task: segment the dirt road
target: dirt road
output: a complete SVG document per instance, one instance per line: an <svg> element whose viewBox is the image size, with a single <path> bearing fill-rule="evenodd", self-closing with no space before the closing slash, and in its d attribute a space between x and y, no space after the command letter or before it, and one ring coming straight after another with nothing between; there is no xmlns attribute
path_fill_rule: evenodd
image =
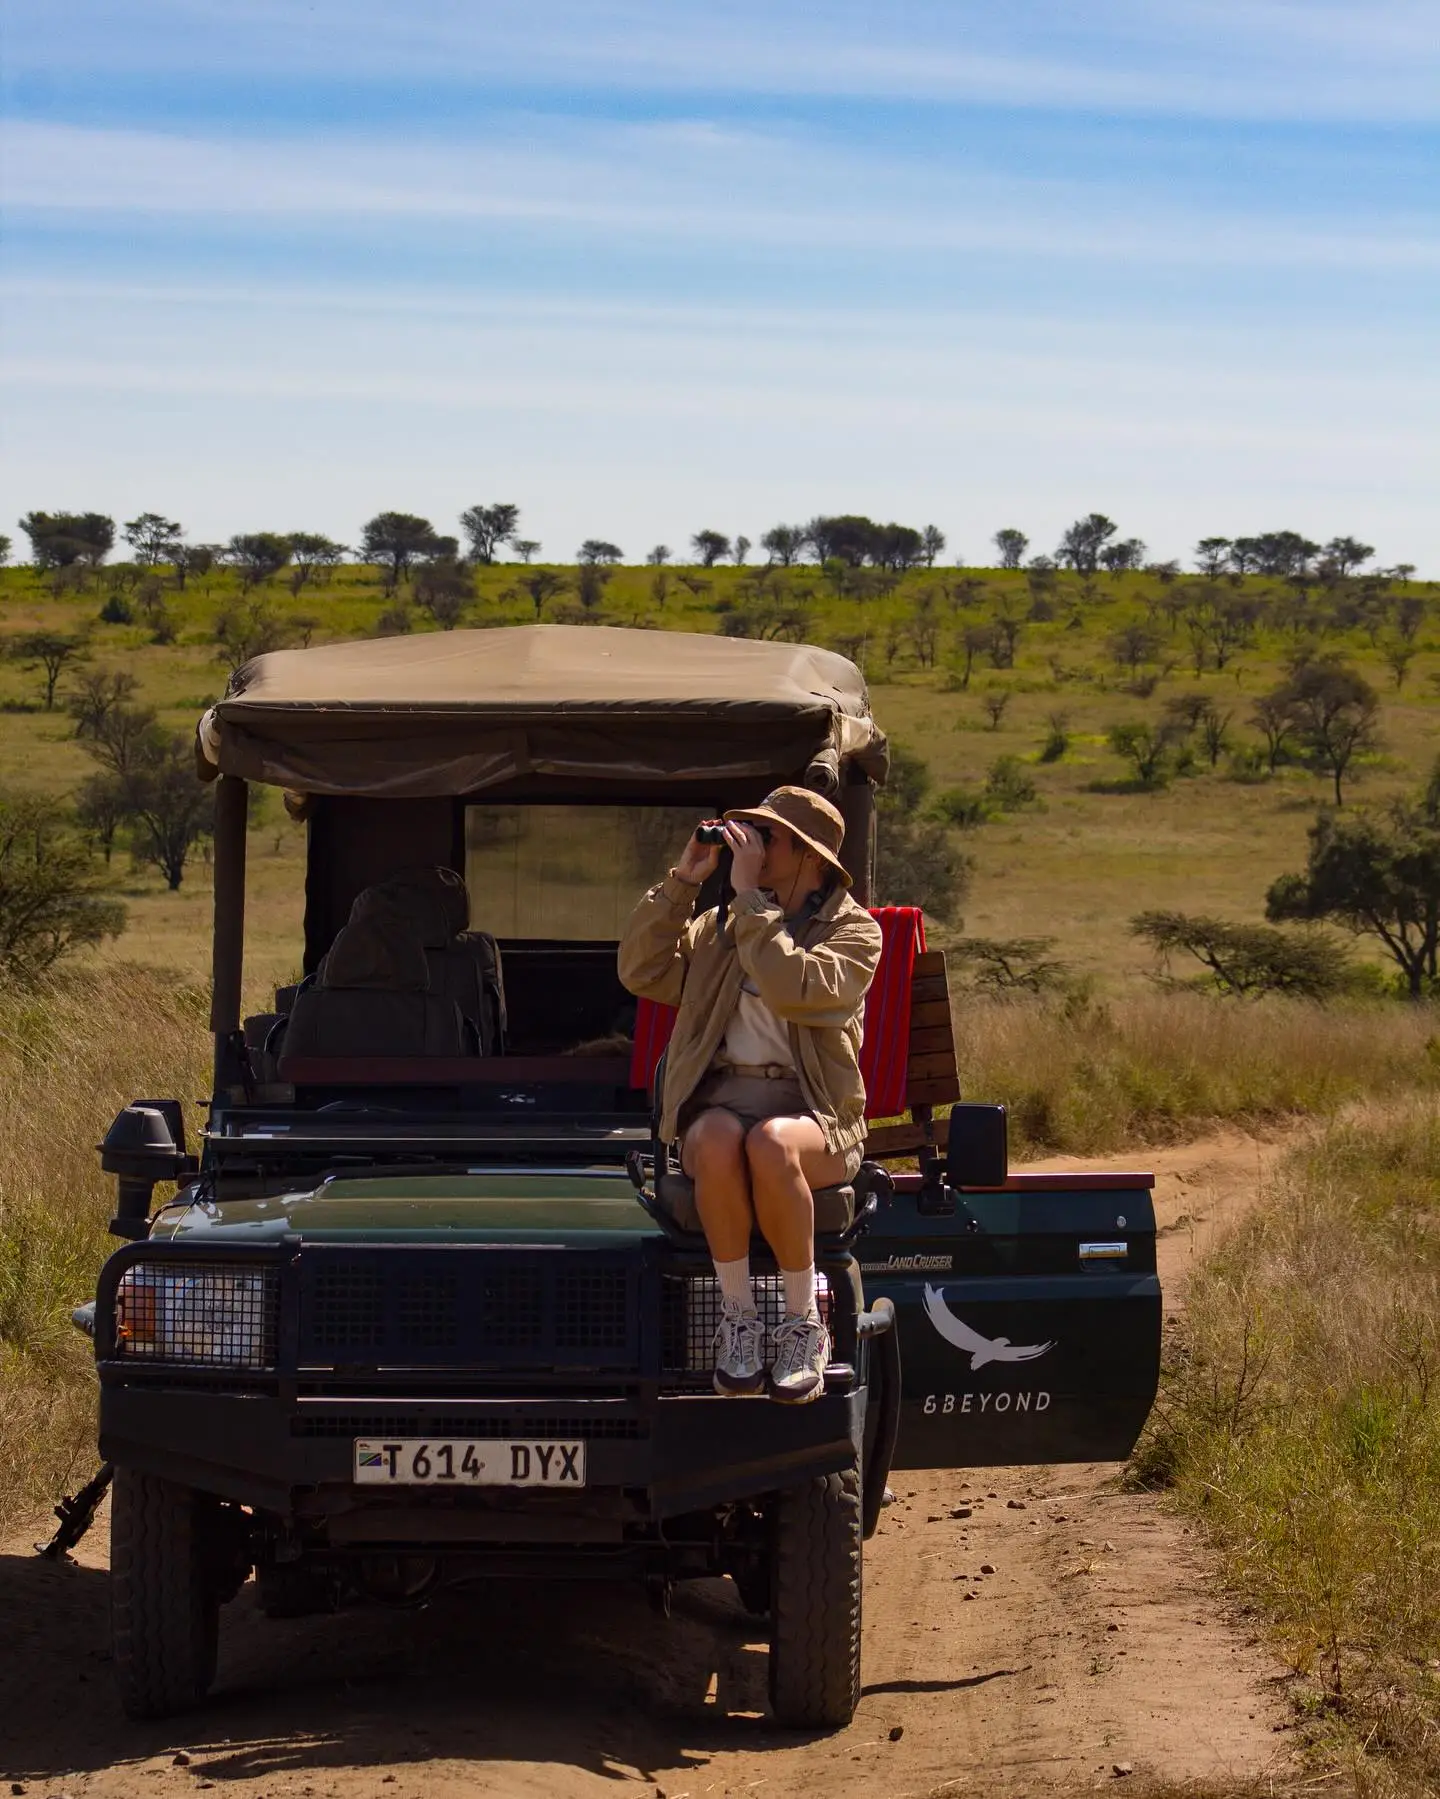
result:
<svg viewBox="0 0 1440 1799"><path fill-rule="evenodd" d="M867 1553L864 1700L850 1730L813 1739L773 1730L764 1717L765 1649L724 1582L681 1592L668 1623L628 1588L488 1589L414 1613L363 1613L284 1624L266 1622L243 1596L226 1614L216 1696L192 1718L149 1727L125 1724L113 1697L107 1661L103 1519L71 1568L43 1564L17 1542L0 1555L0 1772L28 1794L158 1799L208 1789L246 1799L407 1799L463 1793L575 1799L625 1788L664 1798L980 1794L1011 1798L1119 1783L1116 1765L1175 1779L1282 1773L1288 1766L1282 1672L1227 1608L1197 1541L1153 1497L1121 1493L1113 1466L906 1475ZM1277 1148L1233 1132L1142 1158L1157 1170L1163 1282L1175 1300L1187 1264L1222 1223L1246 1209Z"/></svg>

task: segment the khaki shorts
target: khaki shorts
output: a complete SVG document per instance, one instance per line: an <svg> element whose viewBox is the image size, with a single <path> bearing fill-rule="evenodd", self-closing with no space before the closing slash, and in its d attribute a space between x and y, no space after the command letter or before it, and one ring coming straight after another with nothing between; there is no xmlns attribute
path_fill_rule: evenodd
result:
<svg viewBox="0 0 1440 1799"><path fill-rule="evenodd" d="M679 1122L682 1134L702 1111L717 1108L732 1112L748 1130L764 1120L775 1117L813 1117L798 1079L763 1078L716 1071L707 1074L682 1109ZM863 1148L857 1147L845 1159L845 1181L853 1180L863 1158Z"/></svg>

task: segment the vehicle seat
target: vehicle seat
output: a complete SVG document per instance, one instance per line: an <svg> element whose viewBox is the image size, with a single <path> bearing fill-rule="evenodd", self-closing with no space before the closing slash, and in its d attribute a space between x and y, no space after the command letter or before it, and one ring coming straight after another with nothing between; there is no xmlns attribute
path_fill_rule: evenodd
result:
<svg viewBox="0 0 1440 1799"><path fill-rule="evenodd" d="M382 912L398 913L414 929L424 950L431 991L453 1000L477 1037L479 1055L504 1054L506 1021L503 979L499 947L491 934L469 931L469 897L461 875L449 867L436 866L406 870L361 891L353 904L350 919L353 924Z"/></svg>
<svg viewBox="0 0 1440 1799"><path fill-rule="evenodd" d="M696 1204L693 1180L682 1172L673 1170L655 1175L654 1189L657 1202L680 1230L701 1233L703 1229ZM856 1204L855 1188L852 1184L812 1190L815 1212L815 1230L818 1235L838 1234L848 1230L854 1221Z"/></svg>
<svg viewBox="0 0 1440 1799"><path fill-rule="evenodd" d="M431 991L425 951L409 922L394 912L376 909L373 914L343 927L319 965L314 982L296 994L284 1038L283 1059L426 1056L459 1057L472 1051L460 1009L451 997Z"/></svg>
<svg viewBox="0 0 1440 1799"><path fill-rule="evenodd" d="M675 1147L659 1141L658 1124L663 1108L663 1090L667 1057L663 1052L655 1069L652 1105L654 1176L653 1184L656 1203L679 1230L703 1236L703 1228L695 1201L694 1181L680 1170ZM888 1180L883 1170L869 1163L863 1164L853 1183L812 1189L816 1238L838 1236L850 1230L856 1220L858 1186L863 1198Z"/></svg>

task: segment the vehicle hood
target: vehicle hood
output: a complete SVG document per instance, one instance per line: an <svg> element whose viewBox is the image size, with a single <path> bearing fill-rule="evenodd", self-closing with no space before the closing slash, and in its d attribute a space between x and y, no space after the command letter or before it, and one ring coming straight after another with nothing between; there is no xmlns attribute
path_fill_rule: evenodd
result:
<svg viewBox="0 0 1440 1799"><path fill-rule="evenodd" d="M314 1188L284 1194L216 1201L201 1194L174 1202L160 1213L150 1233L155 1240L271 1241L287 1236L330 1241L516 1242L567 1242L581 1237L590 1246L654 1233L656 1227L641 1206L628 1177L612 1170L572 1171L464 1175L374 1176L327 1180Z"/></svg>

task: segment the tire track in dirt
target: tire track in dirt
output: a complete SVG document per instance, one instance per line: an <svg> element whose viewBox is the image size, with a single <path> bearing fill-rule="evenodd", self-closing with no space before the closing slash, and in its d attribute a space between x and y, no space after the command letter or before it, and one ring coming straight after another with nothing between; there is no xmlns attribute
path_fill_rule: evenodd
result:
<svg viewBox="0 0 1440 1799"><path fill-rule="evenodd" d="M1123 1764L1170 1779L1235 1778L1288 1770L1283 1672L1232 1614L1199 1542L1154 1496L1121 1492L1115 1466L905 1474L867 1554L864 1699L848 1730L809 1738L773 1729L766 1719L763 1635L724 1582L682 1590L667 1622L630 1587L488 1586L411 1613L359 1613L280 1624L259 1617L247 1592L223 1617L220 1677L212 1700L190 1718L141 1727L122 1720L109 1682L103 1518L71 1568L42 1563L19 1542L0 1555L0 1772L33 1794L159 1799L208 1789L246 1799L406 1799L455 1794L580 1799L625 1788L670 1799L735 1796L981 1793L1008 1798L1094 1788ZM1285 1144L1230 1131L1128 1160L1156 1169L1162 1279L1172 1308L1188 1265L1247 1207Z"/></svg>

